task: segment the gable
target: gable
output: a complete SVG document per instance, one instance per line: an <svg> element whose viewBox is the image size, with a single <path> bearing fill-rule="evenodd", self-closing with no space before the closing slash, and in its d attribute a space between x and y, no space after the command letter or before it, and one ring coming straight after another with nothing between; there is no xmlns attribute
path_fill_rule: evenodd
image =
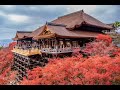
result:
<svg viewBox="0 0 120 90"><path fill-rule="evenodd" d="M44 29L40 35L48 35L53 33L48 29L47 24Z"/></svg>
<svg viewBox="0 0 120 90"><path fill-rule="evenodd" d="M49 30L44 30L42 33L42 35L47 35L51 34L51 31Z"/></svg>

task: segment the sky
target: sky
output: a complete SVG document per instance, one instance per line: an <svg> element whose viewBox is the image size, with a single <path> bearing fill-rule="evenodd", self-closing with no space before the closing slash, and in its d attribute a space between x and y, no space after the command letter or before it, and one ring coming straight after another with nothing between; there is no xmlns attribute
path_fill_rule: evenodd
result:
<svg viewBox="0 0 120 90"><path fill-rule="evenodd" d="M83 9L85 13L86 13L105 23L107 24L112 23L116 21L120 21L120 5L0 5L0 40L3 39L11 39L15 37L16 31L33 31L37 29L39 27L46 23L46 21L49 22L57 18L66 14L81 10Z"/></svg>

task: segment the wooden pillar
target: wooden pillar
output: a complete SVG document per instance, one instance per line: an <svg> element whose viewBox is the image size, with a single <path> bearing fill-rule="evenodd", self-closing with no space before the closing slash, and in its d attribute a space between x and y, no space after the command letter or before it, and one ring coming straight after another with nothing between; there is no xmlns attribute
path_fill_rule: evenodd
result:
<svg viewBox="0 0 120 90"><path fill-rule="evenodd" d="M18 44L18 39L17 41L17 46Z"/></svg>
<svg viewBox="0 0 120 90"><path fill-rule="evenodd" d="M42 48L40 46L40 40L38 40L38 46L39 48L38 49Z"/></svg>
<svg viewBox="0 0 120 90"><path fill-rule="evenodd" d="M45 40L44 38L42 44L43 42L43 48L45 48Z"/></svg>
<svg viewBox="0 0 120 90"><path fill-rule="evenodd" d="M55 38L55 44L54 44L56 49L58 49L58 40L59 39Z"/></svg>
<svg viewBox="0 0 120 90"><path fill-rule="evenodd" d="M40 39L40 48L42 49L44 44L43 43L42 39Z"/></svg>
<svg viewBox="0 0 120 90"><path fill-rule="evenodd" d="M64 49L66 46L66 41L67 40L63 39Z"/></svg>
<svg viewBox="0 0 120 90"><path fill-rule="evenodd" d="M53 39L51 39L51 48L53 48Z"/></svg>

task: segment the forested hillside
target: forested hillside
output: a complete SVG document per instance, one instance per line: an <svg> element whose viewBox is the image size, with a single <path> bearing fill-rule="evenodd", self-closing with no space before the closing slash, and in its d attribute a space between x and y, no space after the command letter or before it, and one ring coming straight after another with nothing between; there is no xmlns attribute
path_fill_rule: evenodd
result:
<svg viewBox="0 0 120 90"><path fill-rule="evenodd" d="M91 42L87 44L85 48L81 50L85 54L73 53L74 54L70 57L58 58L49 59L49 63L44 67L36 67L31 70L28 70L28 78L23 77L25 78L18 84L23 85L120 85L120 48L117 47L112 44L112 40L110 36L106 35L99 35L96 40ZM13 61L13 55L11 51L13 47L16 43L14 42L9 44L9 47L1 49L0 52L0 84L5 85L9 85L13 80L14 82L15 78L17 72L11 70L11 66Z"/></svg>

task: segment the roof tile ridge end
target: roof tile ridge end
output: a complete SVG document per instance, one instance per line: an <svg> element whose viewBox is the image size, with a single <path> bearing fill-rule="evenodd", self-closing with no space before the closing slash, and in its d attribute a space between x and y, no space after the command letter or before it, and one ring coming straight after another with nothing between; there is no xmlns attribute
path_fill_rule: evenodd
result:
<svg viewBox="0 0 120 90"><path fill-rule="evenodd" d="M82 16L82 23L86 22L84 18L84 10L82 8L82 14L81 12Z"/></svg>

